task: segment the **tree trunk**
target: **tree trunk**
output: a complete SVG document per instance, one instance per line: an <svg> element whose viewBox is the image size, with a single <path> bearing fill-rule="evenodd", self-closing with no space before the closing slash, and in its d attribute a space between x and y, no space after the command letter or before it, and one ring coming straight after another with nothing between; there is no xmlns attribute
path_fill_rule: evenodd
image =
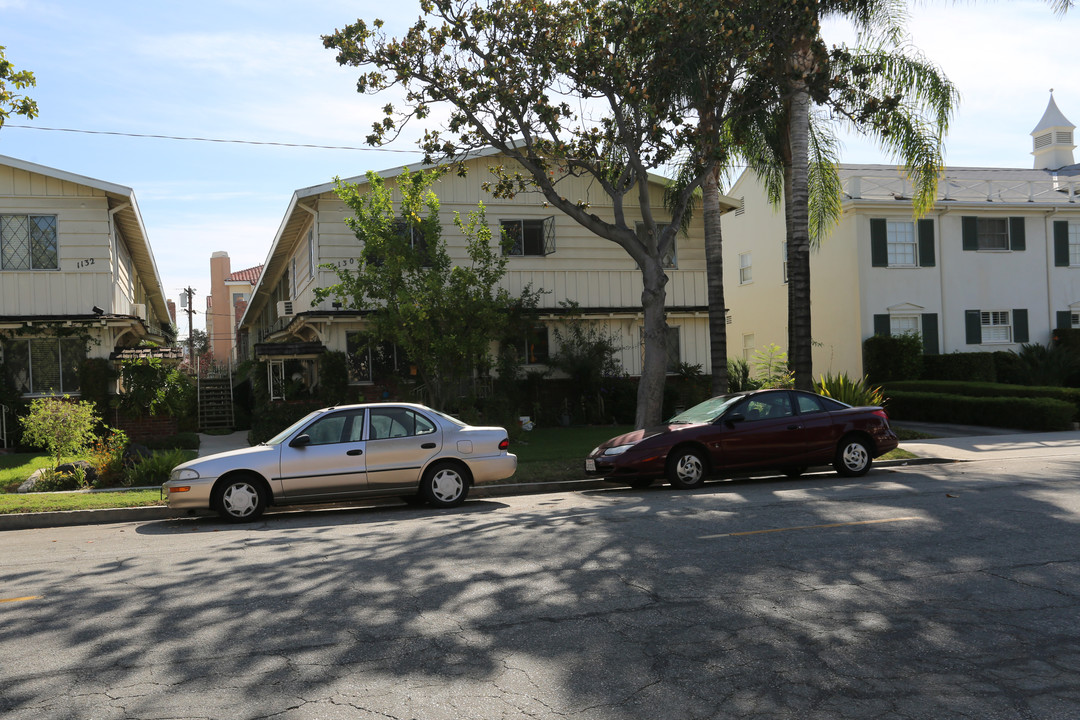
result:
<svg viewBox="0 0 1080 720"><path fill-rule="evenodd" d="M715 167L707 175L702 185L703 197L704 246L706 255L711 373L711 388L713 396L728 393L726 318L723 277L721 212L719 202L718 174Z"/></svg>
<svg viewBox="0 0 1080 720"><path fill-rule="evenodd" d="M658 259L650 257L642 271L643 281L642 304L644 315L643 341L644 355L641 375L638 388L635 427L639 429L659 424L662 418L664 388L666 380L667 362L667 329L665 305L667 278Z"/></svg>
<svg viewBox="0 0 1080 720"><path fill-rule="evenodd" d="M809 115L810 99L804 82L798 81L791 99L788 125L790 161L786 168L785 196L787 220L788 288L788 365L794 372L794 384L797 389L813 390L812 354L809 219L808 203L809 199Z"/></svg>

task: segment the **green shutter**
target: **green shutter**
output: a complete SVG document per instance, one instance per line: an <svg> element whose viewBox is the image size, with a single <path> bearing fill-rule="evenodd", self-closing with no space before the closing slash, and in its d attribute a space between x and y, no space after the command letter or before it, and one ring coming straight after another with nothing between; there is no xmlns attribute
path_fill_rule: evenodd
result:
<svg viewBox="0 0 1080 720"><path fill-rule="evenodd" d="M889 337L891 333L890 315L886 314L876 314L873 316L874 328L874 334Z"/></svg>
<svg viewBox="0 0 1080 720"><path fill-rule="evenodd" d="M1028 314L1026 309L1013 309L1012 314L1013 342L1018 343L1029 343Z"/></svg>
<svg viewBox="0 0 1080 720"><path fill-rule="evenodd" d="M1010 250L1017 251L1022 251L1026 250L1025 218L1021 217L1009 217L1009 234Z"/></svg>
<svg viewBox="0 0 1080 720"><path fill-rule="evenodd" d="M871 238L871 263L872 267L888 267L887 231L886 220L881 218L870 218Z"/></svg>
<svg viewBox="0 0 1080 720"><path fill-rule="evenodd" d="M1068 267L1070 263L1069 241L1068 234L1068 221L1054 221L1053 226L1054 250L1054 265L1057 267Z"/></svg>
<svg viewBox="0 0 1080 720"><path fill-rule="evenodd" d="M918 221L917 225L919 262L919 267L934 267L936 263L935 258L934 235L934 221L929 219L923 219Z"/></svg>
<svg viewBox="0 0 1080 720"><path fill-rule="evenodd" d="M961 218L962 224L962 249L965 251L978 251L978 232L977 217L973 216L964 216Z"/></svg>
<svg viewBox="0 0 1080 720"><path fill-rule="evenodd" d="M1057 311L1056 316L1056 329L1071 329L1071 311Z"/></svg>
<svg viewBox="0 0 1080 720"><path fill-rule="evenodd" d="M923 351L925 355L934 355L939 354L938 327L938 315L935 313L925 313L921 315L921 326L923 342Z"/></svg>
<svg viewBox="0 0 1080 720"><path fill-rule="evenodd" d="M969 345L976 345L981 344L982 340L981 321L981 314L979 310L965 310L966 343Z"/></svg>

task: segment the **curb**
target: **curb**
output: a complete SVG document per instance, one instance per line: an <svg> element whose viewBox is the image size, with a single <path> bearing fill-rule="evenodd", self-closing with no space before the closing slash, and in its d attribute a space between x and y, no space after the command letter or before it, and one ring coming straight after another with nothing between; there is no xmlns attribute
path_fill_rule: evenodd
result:
<svg viewBox="0 0 1080 720"><path fill-rule="evenodd" d="M112 523L143 522L190 517L186 512L172 510L162 506L128 508L0 514L0 531L49 528ZM619 483L611 483L600 480L587 479L582 480L536 483L498 484L473 487L468 495L470 499L568 492L619 487ZM958 462L954 460L933 458L911 458L874 463L874 467L894 467L912 465L922 465ZM355 502L346 502L306 506L310 508L321 507L355 507ZM304 505L283 506L280 511L294 511ZM276 509L271 507L267 514L273 514Z"/></svg>

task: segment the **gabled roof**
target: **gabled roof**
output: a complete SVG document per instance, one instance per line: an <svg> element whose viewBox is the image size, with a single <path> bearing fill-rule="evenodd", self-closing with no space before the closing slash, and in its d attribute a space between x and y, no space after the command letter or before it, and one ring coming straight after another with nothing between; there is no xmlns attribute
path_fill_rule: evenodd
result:
<svg viewBox="0 0 1080 720"><path fill-rule="evenodd" d="M162 323L168 323L170 318L163 288L154 257L133 190L127 187L45 166L8 156L0 155L0 164L28 172L82 185L102 191L107 196L109 207L113 212L122 234L127 241L130 255L155 313Z"/></svg>
<svg viewBox="0 0 1080 720"><path fill-rule="evenodd" d="M239 327L244 327L250 318L254 318L268 302L270 291L263 283L275 282L291 251L291 244L282 241L286 238L292 239L307 223L309 218L315 214L315 210L305 205L303 201L333 191L336 186L334 181L296 190L293 194L285 215L278 229L263 267L264 271L258 282L253 288L249 305L239 323ZM414 163L376 172L383 180L397 177L407 171L411 173L436 168L438 164ZM492 146L467 153L461 161L500 155L501 151ZM739 200L721 195L721 202L729 211L739 208ZM367 175L358 175L341 181L350 184L367 184ZM658 174L649 173L649 181L666 185L670 179Z"/></svg>

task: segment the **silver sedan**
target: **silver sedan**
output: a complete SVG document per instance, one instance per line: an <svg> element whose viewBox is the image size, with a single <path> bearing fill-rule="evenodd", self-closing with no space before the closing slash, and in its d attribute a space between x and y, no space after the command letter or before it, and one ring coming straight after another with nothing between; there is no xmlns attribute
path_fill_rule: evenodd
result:
<svg viewBox="0 0 1080 720"><path fill-rule="evenodd" d="M403 403L338 406L315 411L260 445L204 457L178 465L161 488L170 508L185 510L214 510L228 521L250 521L260 516L268 505L329 502L388 496L416 497L438 507L452 507L463 503L472 484L509 478L517 469L517 456L508 453L508 431L499 427L474 427L422 405Z"/></svg>

